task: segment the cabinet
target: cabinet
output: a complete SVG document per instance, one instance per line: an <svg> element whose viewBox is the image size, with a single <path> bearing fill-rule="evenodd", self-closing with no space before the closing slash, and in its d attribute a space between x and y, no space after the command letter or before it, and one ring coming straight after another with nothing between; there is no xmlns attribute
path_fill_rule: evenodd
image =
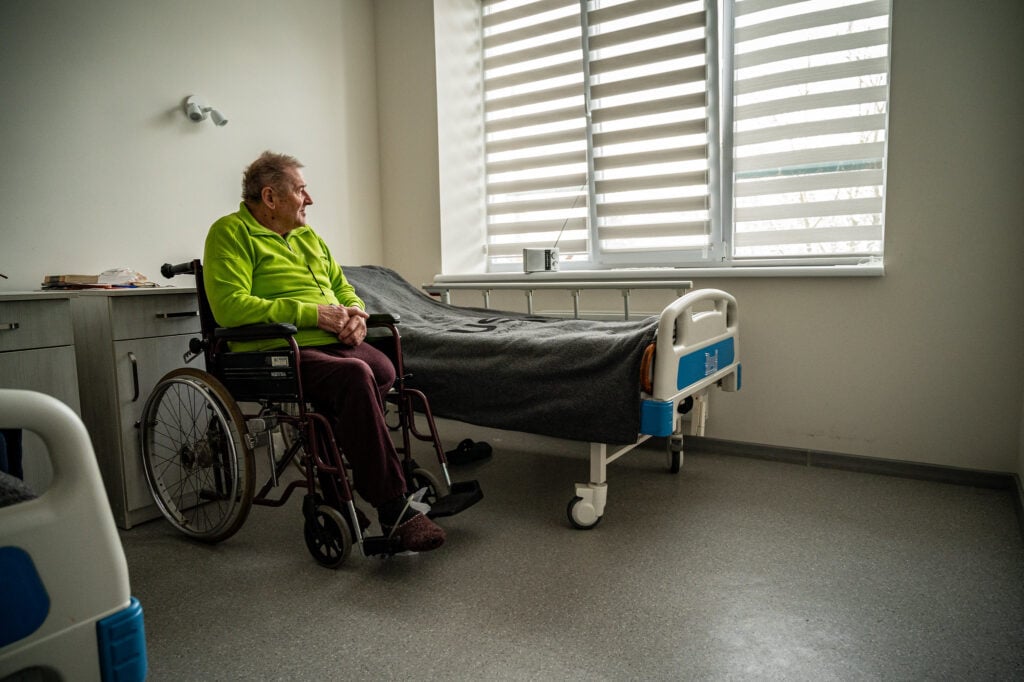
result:
<svg viewBox="0 0 1024 682"><path fill-rule="evenodd" d="M90 433L116 523L125 529L160 515L147 487L139 447L138 420L147 397L158 380L171 369L184 365L183 355L188 349L188 340L199 334L198 305L194 289L170 288L166 289L102 290L80 292L72 301L73 320L83 419ZM194 364L203 365L200 357Z"/></svg>
<svg viewBox="0 0 1024 682"><path fill-rule="evenodd" d="M65 403L77 413L81 414L71 311L71 295L63 292L0 293L0 387L33 390L53 396ZM26 431L23 435L23 461L26 483L38 493L49 487L53 474L46 448L36 435Z"/></svg>

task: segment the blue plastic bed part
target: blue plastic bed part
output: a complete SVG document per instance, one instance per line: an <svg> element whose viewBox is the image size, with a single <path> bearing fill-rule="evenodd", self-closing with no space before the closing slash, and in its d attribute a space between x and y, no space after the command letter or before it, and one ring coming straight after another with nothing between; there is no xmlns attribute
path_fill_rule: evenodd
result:
<svg viewBox="0 0 1024 682"><path fill-rule="evenodd" d="M24 638L36 631L45 621L50 609L50 599L30 555L22 549L14 546L0 547L0 630L0 649Z"/></svg>
<svg viewBox="0 0 1024 682"><path fill-rule="evenodd" d="M730 365L735 361L735 345L733 336L683 356L679 358L677 381L677 390L681 390Z"/></svg>
<svg viewBox="0 0 1024 682"><path fill-rule="evenodd" d="M141 604L135 597L131 597L130 605L122 610L97 622L97 640L101 669L101 677L104 682L140 682L146 678L148 665L146 651L143 613Z"/></svg>
<svg viewBox="0 0 1024 682"><path fill-rule="evenodd" d="M642 434L660 437L673 434L674 406L672 401L660 401L645 399L641 403L641 423L640 430Z"/></svg>

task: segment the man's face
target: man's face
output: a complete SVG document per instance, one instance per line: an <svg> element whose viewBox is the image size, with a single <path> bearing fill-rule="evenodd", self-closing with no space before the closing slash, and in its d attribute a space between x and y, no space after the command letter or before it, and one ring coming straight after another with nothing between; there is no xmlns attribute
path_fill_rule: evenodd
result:
<svg viewBox="0 0 1024 682"><path fill-rule="evenodd" d="M306 189L306 184L300 169L288 169L280 192L275 191L274 196L276 202L275 213L282 227L290 230L307 224L305 208L313 203L311 198Z"/></svg>

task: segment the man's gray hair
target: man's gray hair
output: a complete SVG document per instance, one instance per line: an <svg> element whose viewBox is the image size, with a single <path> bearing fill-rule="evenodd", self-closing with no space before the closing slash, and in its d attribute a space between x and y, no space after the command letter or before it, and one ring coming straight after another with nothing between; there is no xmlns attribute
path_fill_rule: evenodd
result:
<svg viewBox="0 0 1024 682"><path fill-rule="evenodd" d="M292 156L266 151L247 167L243 173L242 190L242 197L245 202L259 203L262 198L262 189L268 186L280 191L285 189L282 185L287 171L302 168L303 164Z"/></svg>

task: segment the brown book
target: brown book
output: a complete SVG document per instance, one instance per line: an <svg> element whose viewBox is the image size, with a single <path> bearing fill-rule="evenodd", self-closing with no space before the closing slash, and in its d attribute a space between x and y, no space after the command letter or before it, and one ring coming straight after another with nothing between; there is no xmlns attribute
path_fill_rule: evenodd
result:
<svg viewBox="0 0 1024 682"><path fill-rule="evenodd" d="M96 284L100 280L98 275L65 274L63 275L46 275L43 279L43 284Z"/></svg>

